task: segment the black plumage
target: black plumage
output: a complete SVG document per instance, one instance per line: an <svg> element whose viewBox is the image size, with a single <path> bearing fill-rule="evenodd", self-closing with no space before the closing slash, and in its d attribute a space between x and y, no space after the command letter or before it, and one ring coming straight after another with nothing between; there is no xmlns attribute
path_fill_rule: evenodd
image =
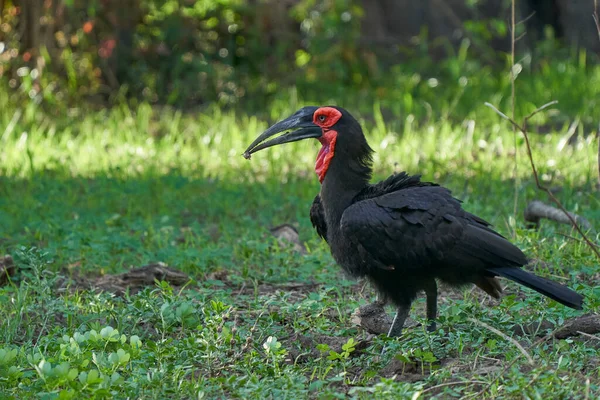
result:
<svg viewBox="0 0 600 400"><path fill-rule="evenodd" d="M351 276L368 278L381 293L399 308L390 332L391 336L399 335L411 304L421 290L427 295L427 318L434 320L437 313L437 280L455 287L473 283L492 296L498 298L502 290L495 277L501 276L526 286L569 307L581 309L583 297L566 287L520 269L529 262L523 252L491 228L488 222L464 210L448 189L435 184L421 181L419 176L411 176L404 172L393 175L377 184L370 184L372 150L368 145L358 122L344 109L336 107L307 107L281 123L283 127L288 120L302 127L298 134L290 133L261 145L255 146L282 126L275 125L249 147L246 156L260 148L308 137L318 138L331 157L323 170L323 162L317 163L322 183L320 194L314 199L310 212L310 219L318 234L326 240L337 263ZM319 135L305 120L309 118L321 131ZM327 127L326 118L333 118L334 122Z"/></svg>

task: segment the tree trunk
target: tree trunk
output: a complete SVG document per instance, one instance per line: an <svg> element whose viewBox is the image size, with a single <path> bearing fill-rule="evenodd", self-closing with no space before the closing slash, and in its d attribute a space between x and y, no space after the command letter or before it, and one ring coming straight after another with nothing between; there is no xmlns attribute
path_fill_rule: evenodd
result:
<svg viewBox="0 0 600 400"><path fill-rule="evenodd" d="M51 50L54 46L54 36L56 25L56 21L62 7L61 0L13 0L13 5L20 8L21 12L18 21L18 29L20 40L20 53L23 54L27 52L31 54L32 58L40 55L40 48L43 46ZM0 0L0 7L4 5L4 0Z"/></svg>
<svg viewBox="0 0 600 400"><path fill-rule="evenodd" d="M107 19L111 22L114 28L114 38L116 45L114 50L107 61L107 66L104 70L107 79L106 80L113 89L117 89L118 83L129 80L129 66L132 62L133 44L133 40L136 26L141 20L140 0L107 0L104 7Z"/></svg>

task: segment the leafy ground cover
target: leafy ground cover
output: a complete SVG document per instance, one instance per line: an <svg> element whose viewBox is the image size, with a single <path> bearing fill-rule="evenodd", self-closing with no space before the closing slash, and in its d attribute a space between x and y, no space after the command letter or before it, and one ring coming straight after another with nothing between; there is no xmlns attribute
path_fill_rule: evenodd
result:
<svg viewBox="0 0 600 400"><path fill-rule="evenodd" d="M376 154L376 180L396 170L406 170L447 185L469 210L486 218L538 262L528 268L578 290L587 297L584 312L573 311L509 282L502 302L493 301L470 288L442 292L438 331L428 335L419 324L424 316L422 300L417 302L412 314L416 322L398 341L368 334L352 321L353 310L376 299L369 285L346 279L310 226L307 209L319 188L312 169L317 143L296 143L257 154L250 163L240 156L244 148L264 127L303 105L293 96L274 103L269 115L255 116L212 108L187 114L168 109L118 107L108 110L49 119L34 103L16 109L0 94L0 255L11 255L18 271L0 290L0 398L366 398L593 398L600 395L600 335L587 333L553 337L552 333L580 315L599 313L598 261L570 228L545 221L539 230L527 230L521 214L530 199L548 200L535 188L521 137L515 142L510 126L482 104L502 96L492 92L466 117L450 116L453 98L445 96L438 114L423 119L364 104L350 110L360 118ZM583 114L550 111L532 120L532 148L541 178L554 189L565 207L595 222L600 216L597 188L597 143L583 123L570 130L571 122L586 115L589 104L567 106ZM190 277L182 286L163 282L118 294L90 289L100 278L159 261ZM269 229L286 222L295 226L308 251L301 253L275 239ZM528 86L544 85L533 77ZM514 181L515 150L518 162Z"/></svg>

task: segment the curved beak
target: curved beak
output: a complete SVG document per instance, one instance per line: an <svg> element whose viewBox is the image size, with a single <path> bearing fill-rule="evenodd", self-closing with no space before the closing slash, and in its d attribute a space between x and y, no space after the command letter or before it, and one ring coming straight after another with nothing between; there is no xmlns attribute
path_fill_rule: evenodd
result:
<svg viewBox="0 0 600 400"><path fill-rule="evenodd" d="M319 107L304 107L291 116L275 124L269 128L253 141L243 154L246 159L250 159L251 154L263 149L277 145L301 140L309 138L318 138L322 136L322 128L313 123L313 114ZM273 139L266 141L265 140L283 131L291 131Z"/></svg>

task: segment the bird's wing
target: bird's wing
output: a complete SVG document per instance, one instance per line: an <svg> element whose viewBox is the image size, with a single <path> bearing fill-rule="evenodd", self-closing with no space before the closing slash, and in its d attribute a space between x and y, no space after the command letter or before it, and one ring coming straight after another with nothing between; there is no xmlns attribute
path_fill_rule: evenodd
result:
<svg viewBox="0 0 600 400"><path fill-rule="evenodd" d="M408 188L358 202L347 208L341 219L341 231L360 251L378 264L404 270L443 264L469 270L480 270L496 266L522 266L526 261L522 252L512 244L489 228L486 222L462 210L460 202L452 197L447 189L437 186L409 187Z"/></svg>
<svg viewBox="0 0 600 400"><path fill-rule="evenodd" d="M325 218L324 211L321 201L320 195L317 195L314 200L311 206L310 211L310 219L313 226L316 230L318 235L326 241L327 241L327 227Z"/></svg>

